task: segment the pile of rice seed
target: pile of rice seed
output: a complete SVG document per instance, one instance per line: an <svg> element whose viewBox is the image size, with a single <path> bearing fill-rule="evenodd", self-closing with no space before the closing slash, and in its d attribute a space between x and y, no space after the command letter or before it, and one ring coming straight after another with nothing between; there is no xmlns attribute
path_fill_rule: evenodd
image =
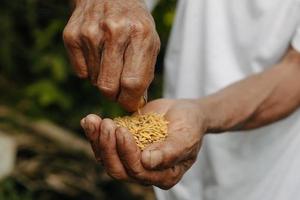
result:
<svg viewBox="0 0 300 200"><path fill-rule="evenodd" d="M162 141L167 137L167 126L168 122L167 122L162 114L152 113L149 113L145 114L140 114L132 116L118 117L114 119L114 121L119 127L123 127L127 128L134 137L137 145L141 150L145 149L147 146L155 142Z"/></svg>

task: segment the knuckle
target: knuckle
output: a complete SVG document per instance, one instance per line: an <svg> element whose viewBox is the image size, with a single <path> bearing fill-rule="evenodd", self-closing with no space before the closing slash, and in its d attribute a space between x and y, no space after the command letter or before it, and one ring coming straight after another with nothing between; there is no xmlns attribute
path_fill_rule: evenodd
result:
<svg viewBox="0 0 300 200"><path fill-rule="evenodd" d="M83 38L88 40L89 41L94 41L98 39L99 38L99 34L98 29L95 25L88 24L81 26L81 37L83 37Z"/></svg>
<svg viewBox="0 0 300 200"><path fill-rule="evenodd" d="M131 29L134 33L143 35L144 36L148 36L152 31L152 30L151 26L145 23L143 23L140 21L133 21L135 22L131 22Z"/></svg>
<svg viewBox="0 0 300 200"><path fill-rule="evenodd" d="M78 39L78 35L77 31L70 29L72 28L66 27L63 31L63 39L65 43L65 44L70 45L76 43L77 43Z"/></svg>
<svg viewBox="0 0 300 200"><path fill-rule="evenodd" d="M100 81L97 84L98 89L104 94L102 95L104 95L108 97L114 98L116 95L118 91L118 90L114 85L114 84L108 82Z"/></svg>
<svg viewBox="0 0 300 200"><path fill-rule="evenodd" d="M145 91L143 90L147 87L147 83L144 79L137 77L122 77L121 80L121 87L128 90L140 92L141 91Z"/></svg>
<svg viewBox="0 0 300 200"><path fill-rule="evenodd" d="M103 25L101 25L104 31L107 32L113 37L121 35L127 29L126 22L125 20L117 20L113 18L109 18L100 23Z"/></svg>

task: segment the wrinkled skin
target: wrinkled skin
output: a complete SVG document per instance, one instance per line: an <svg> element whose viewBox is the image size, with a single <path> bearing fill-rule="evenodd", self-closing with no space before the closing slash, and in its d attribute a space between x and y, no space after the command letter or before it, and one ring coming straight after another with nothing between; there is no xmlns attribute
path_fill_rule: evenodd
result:
<svg viewBox="0 0 300 200"><path fill-rule="evenodd" d="M203 135L206 130L204 119L197 103L191 100L171 100L161 99L150 102L142 109L141 113L146 113L153 112L165 114L165 118L169 121L168 128L168 136L165 141L149 145L142 153L135 143L134 139L127 129L123 128L117 128L115 123L110 119L101 119L99 116L91 114L81 120L81 124L85 132L87 137L91 143L97 160L101 161L107 173L112 177L118 180L123 180L132 181L147 185L154 185L163 189L168 189L175 185L180 180L183 175L192 165L195 161L200 148Z"/></svg>
<svg viewBox="0 0 300 200"><path fill-rule="evenodd" d="M146 8L144 1L140 0L75 0L75 8L71 17L63 32L63 38L71 62L77 75L82 78L89 78L93 84L98 87L101 92L110 99L118 101L123 107L129 111L136 111L141 103L141 98L144 94L152 81L154 74L154 67L160 46L160 41L155 28L155 24L153 18Z"/></svg>

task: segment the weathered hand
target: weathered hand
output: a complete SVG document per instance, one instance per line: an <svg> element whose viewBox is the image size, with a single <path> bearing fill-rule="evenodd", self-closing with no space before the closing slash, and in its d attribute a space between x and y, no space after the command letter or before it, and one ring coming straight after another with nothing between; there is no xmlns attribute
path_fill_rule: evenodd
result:
<svg viewBox="0 0 300 200"><path fill-rule="evenodd" d="M148 146L142 153L135 143L134 139L127 129L123 128L117 128L114 122L109 119L102 119L95 115L89 115L80 122L85 131L88 138L91 142L95 154L98 160L101 160L108 174L114 178L120 180L126 180L135 181L142 184L149 184L157 186L163 189L168 189L175 185L180 180L182 176L192 165L195 161L200 147L203 135L206 130L204 117L199 106L195 101L189 100L169 100L161 99L149 103L142 109L142 113L154 112L159 113L163 113L169 122L167 139L163 142L153 144Z"/></svg>
<svg viewBox="0 0 300 200"><path fill-rule="evenodd" d="M154 67L160 46L160 41L155 28L155 24L151 15L147 10L145 4L142 0L75 0L75 9L69 21L64 30L63 37L69 56L71 62L78 76L84 78L89 77L92 83L97 86L104 95L111 99L116 100L125 108L129 111L135 111L139 105L141 98L153 79L154 73Z"/></svg>

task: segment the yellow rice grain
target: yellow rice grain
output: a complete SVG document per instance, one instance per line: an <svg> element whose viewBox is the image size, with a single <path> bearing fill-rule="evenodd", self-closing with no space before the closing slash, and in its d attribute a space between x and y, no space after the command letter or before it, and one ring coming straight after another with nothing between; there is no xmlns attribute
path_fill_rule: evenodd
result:
<svg viewBox="0 0 300 200"><path fill-rule="evenodd" d="M142 150L146 148L149 145L155 142L163 141L167 136L167 126L168 122L167 122L162 114L152 113L149 113L145 114L141 114L133 116L118 117L114 119L114 121L117 125L119 127L124 127L128 129L133 136L135 140L138 147Z"/></svg>

